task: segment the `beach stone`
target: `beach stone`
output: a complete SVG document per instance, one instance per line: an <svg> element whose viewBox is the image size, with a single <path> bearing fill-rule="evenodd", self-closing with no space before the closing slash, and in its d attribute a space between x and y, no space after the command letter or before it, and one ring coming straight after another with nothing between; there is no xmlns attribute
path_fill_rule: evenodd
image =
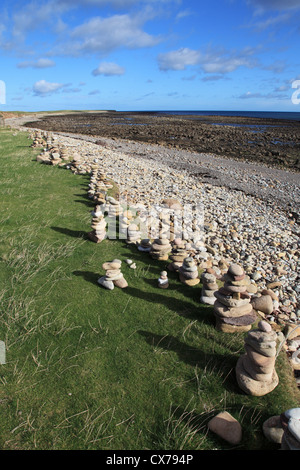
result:
<svg viewBox="0 0 300 470"><path fill-rule="evenodd" d="M227 411L221 412L213 418L208 422L208 426L209 430L213 432L220 437L232 445L236 445L240 443L242 438L242 428L239 422L231 415Z"/></svg>
<svg viewBox="0 0 300 470"><path fill-rule="evenodd" d="M109 280L107 280L106 276L103 276L99 278L97 282L102 286L109 290L113 290L114 289L114 285L113 281Z"/></svg>
<svg viewBox="0 0 300 470"><path fill-rule="evenodd" d="M281 425L280 416L281 415L276 415L278 416L273 416L264 421L262 428L264 436L270 441L275 443L277 444L281 444L284 431Z"/></svg>
<svg viewBox="0 0 300 470"><path fill-rule="evenodd" d="M274 308L273 305L272 297L269 295L262 295L259 297L253 297L251 301L252 304L254 309L262 312L268 315L272 313Z"/></svg>
<svg viewBox="0 0 300 470"><path fill-rule="evenodd" d="M300 408L293 408L286 411L280 415L280 419L282 428L284 432L282 439L281 446L281 450L300 450Z"/></svg>
<svg viewBox="0 0 300 470"><path fill-rule="evenodd" d="M245 274L243 269L240 265L236 264L231 264L229 267L228 272L230 275L235 276L244 276Z"/></svg>
<svg viewBox="0 0 300 470"><path fill-rule="evenodd" d="M118 279L113 281L113 283L115 286L120 288L123 289L129 286L128 285L128 284L124 277L122 275L122 277Z"/></svg>

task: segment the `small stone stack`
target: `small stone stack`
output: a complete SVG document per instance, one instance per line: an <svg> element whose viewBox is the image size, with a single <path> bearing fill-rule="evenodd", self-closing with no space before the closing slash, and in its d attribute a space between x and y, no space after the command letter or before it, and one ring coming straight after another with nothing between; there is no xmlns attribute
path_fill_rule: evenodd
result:
<svg viewBox="0 0 300 470"><path fill-rule="evenodd" d="M205 304L211 305L215 305L214 304L216 300L215 293L218 289L219 287L216 281L216 276L211 273L206 272L205 271L201 276L202 288L200 301Z"/></svg>
<svg viewBox="0 0 300 470"><path fill-rule="evenodd" d="M132 223L128 226L127 231L127 236L126 243L129 244L134 244L136 245L140 243L141 239L141 233L137 224L134 224Z"/></svg>
<svg viewBox="0 0 300 470"><path fill-rule="evenodd" d="M258 323L258 329L254 329L249 331L245 339L245 349L246 353L239 358L236 367L236 377L239 387L247 394L255 396L262 396L272 391L279 384L279 379L275 368L277 335L269 323L263 320Z"/></svg>
<svg viewBox="0 0 300 470"><path fill-rule="evenodd" d="M67 147L62 147L60 151L60 155L62 162L63 163L65 164L71 161L71 157L72 158Z"/></svg>
<svg viewBox="0 0 300 470"><path fill-rule="evenodd" d="M251 330L251 326L256 320L256 315L250 302L250 296L247 292L247 286L250 281L243 271L242 267L237 264L231 264L226 274L223 275L224 286L222 287L214 293L216 300L214 304L214 313L216 320L216 329L225 332L242 332Z"/></svg>
<svg viewBox="0 0 300 470"><path fill-rule="evenodd" d="M280 420L283 431L283 434L281 444L281 450L300 450L300 408L291 408L280 415Z"/></svg>
<svg viewBox="0 0 300 470"><path fill-rule="evenodd" d="M38 130L34 132L33 138L33 142L31 145L31 147L36 148L44 148L45 146L45 140L43 135L41 131Z"/></svg>
<svg viewBox="0 0 300 470"><path fill-rule="evenodd" d="M108 206L108 217L111 218L115 218L119 217L122 213L122 209L120 204L119 201L114 198L110 196L110 197L107 198Z"/></svg>
<svg viewBox="0 0 300 470"><path fill-rule="evenodd" d="M113 290L115 286L121 288L127 288L128 284L123 275L121 271L121 266L122 262L117 259L110 262L106 262L101 266L106 272L104 276L100 277L97 282L102 286L109 290Z"/></svg>
<svg viewBox="0 0 300 470"><path fill-rule="evenodd" d="M91 212L92 217L92 221L91 228L92 226L92 231L88 233L88 237L93 241L97 243L99 243L105 239L106 235L106 228L107 224L104 218L104 215L99 204L95 208L95 210Z"/></svg>
<svg viewBox="0 0 300 470"><path fill-rule="evenodd" d="M176 238L173 243L173 247L171 253L169 257L172 261L167 268L171 271L173 271L177 272L182 265L184 260L184 259L188 257L188 253L186 249L186 242L179 238Z"/></svg>
<svg viewBox="0 0 300 470"><path fill-rule="evenodd" d="M142 239L139 244L138 246L138 250L142 252L145 252L150 253L152 247L151 240L149 239Z"/></svg>
<svg viewBox="0 0 300 470"><path fill-rule="evenodd" d="M167 261L169 257L169 252L170 254L172 248L170 243L168 239L166 238L156 238L151 246L150 254L153 259L161 261Z"/></svg>
<svg viewBox="0 0 300 470"><path fill-rule="evenodd" d="M192 257L188 257L183 260L183 262L182 266L178 269L179 274L179 278L182 283L189 286L194 286L200 283L199 275L197 266L193 258Z"/></svg>
<svg viewBox="0 0 300 470"><path fill-rule="evenodd" d="M166 271L162 271L158 280L158 287L161 288L165 289L169 287L169 283Z"/></svg>

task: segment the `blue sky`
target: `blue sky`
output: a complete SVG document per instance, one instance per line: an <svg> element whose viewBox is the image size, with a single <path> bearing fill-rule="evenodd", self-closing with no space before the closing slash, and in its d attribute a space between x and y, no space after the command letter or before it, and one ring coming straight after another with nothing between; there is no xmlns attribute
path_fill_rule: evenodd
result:
<svg viewBox="0 0 300 470"><path fill-rule="evenodd" d="M64 109L169 110L235 110L300 111L300 104L292 102L293 83L300 78L300 0L96 0L32 0L26 1L2 0L0 7L0 80L5 86L5 100L0 96L0 111L14 110L33 111Z"/></svg>

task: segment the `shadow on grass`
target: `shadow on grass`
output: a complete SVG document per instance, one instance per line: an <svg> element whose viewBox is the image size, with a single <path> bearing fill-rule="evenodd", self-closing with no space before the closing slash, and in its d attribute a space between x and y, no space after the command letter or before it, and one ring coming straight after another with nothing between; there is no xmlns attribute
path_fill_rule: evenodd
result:
<svg viewBox="0 0 300 470"><path fill-rule="evenodd" d="M82 231L78 231L60 227L56 227L52 226L51 229L55 231L72 237L77 238L81 238L87 240L89 240L87 233L88 232Z"/></svg>
<svg viewBox="0 0 300 470"><path fill-rule="evenodd" d="M100 276L99 273L96 273L88 271L73 271L73 274L77 276L81 276L84 280L93 284L94 285L99 285L97 282Z"/></svg>
<svg viewBox="0 0 300 470"><path fill-rule="evenodd" d="M228 371L235 368L237 359L236 356L229 354L225 356L222 354L209 354L197 348L188 345L171 335L160 335L139 329L138 333L145 338L146 341L155 349L159 348L168 351L173 351L178 355L178 359L194 367L197 365L202 368L207 370L216 368Z"/></svg>

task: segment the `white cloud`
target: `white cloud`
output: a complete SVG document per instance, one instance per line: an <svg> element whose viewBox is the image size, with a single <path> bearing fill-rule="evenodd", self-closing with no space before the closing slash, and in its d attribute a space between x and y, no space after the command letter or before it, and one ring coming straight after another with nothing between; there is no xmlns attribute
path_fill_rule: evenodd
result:
<svg viewBox="0 0 300 470"><path fill-rule="evenodd" d="M137 49L147 47L151 47L157 44L162 39L153 36L147 33L142 30L143 24L147 19L142 15L130 16L128 13L121 15L114 15L108 18L94 17L82 24L74 28L70 35L69 41L61 45L60 52L72 55L80 55L90 53L94 53L107 54L118 48L122 48Z"/></svg>
<svg viewBox="0 0 300 470"><path fill-rule="evenodd" d="M199 64L201 56L200 52L196 50L192 50L188 48L180 48L180 49L166 53L159 54L158 58L158 62L160 70L164 71L171 70L185 70L187 66L191 66Z"/></svg>
<svg viewBox="0 0 300 470"><path fill-rule="evenodd" d="M214 49L210 49L204 53L199 50L192 50L188 48L182 48L176 51L172 51L158 56L158 62L160 70L164 71L171 70L184 70L189 66L199 66L205 73L222 74L231 72L242 66L250 68L254 66L257 62L252 57L254 53L254 49L246 48L239 52Z"/></svg>
<svg viewBox="0 0 300 470"><path fill-rule="evenodd" d="M19 68L30 68L28 67L37 68L46 68L55 66L55 62L54 61L49 59L44 59L42 58L35 61L25 61L21 62L16 66Z"/></svg>
<svg viewBox="0 0 300 470"><path fill-rule="evenodd" d="M102 75L107 76L122 75L125 73L125 69L117 64L116 63L108 62L102 62L98 67L97 69L93 70L92 74L95 76Z"/></svg>
<svg viewBox="0 0 300 470"><path fill-rule="evenodd" d="M36 82L33 86L33 91L35 96L46 96L56 92L62 88L64 87L64 85L59 83L54 83L48 82L44 80L41 80Z"/></svg>

